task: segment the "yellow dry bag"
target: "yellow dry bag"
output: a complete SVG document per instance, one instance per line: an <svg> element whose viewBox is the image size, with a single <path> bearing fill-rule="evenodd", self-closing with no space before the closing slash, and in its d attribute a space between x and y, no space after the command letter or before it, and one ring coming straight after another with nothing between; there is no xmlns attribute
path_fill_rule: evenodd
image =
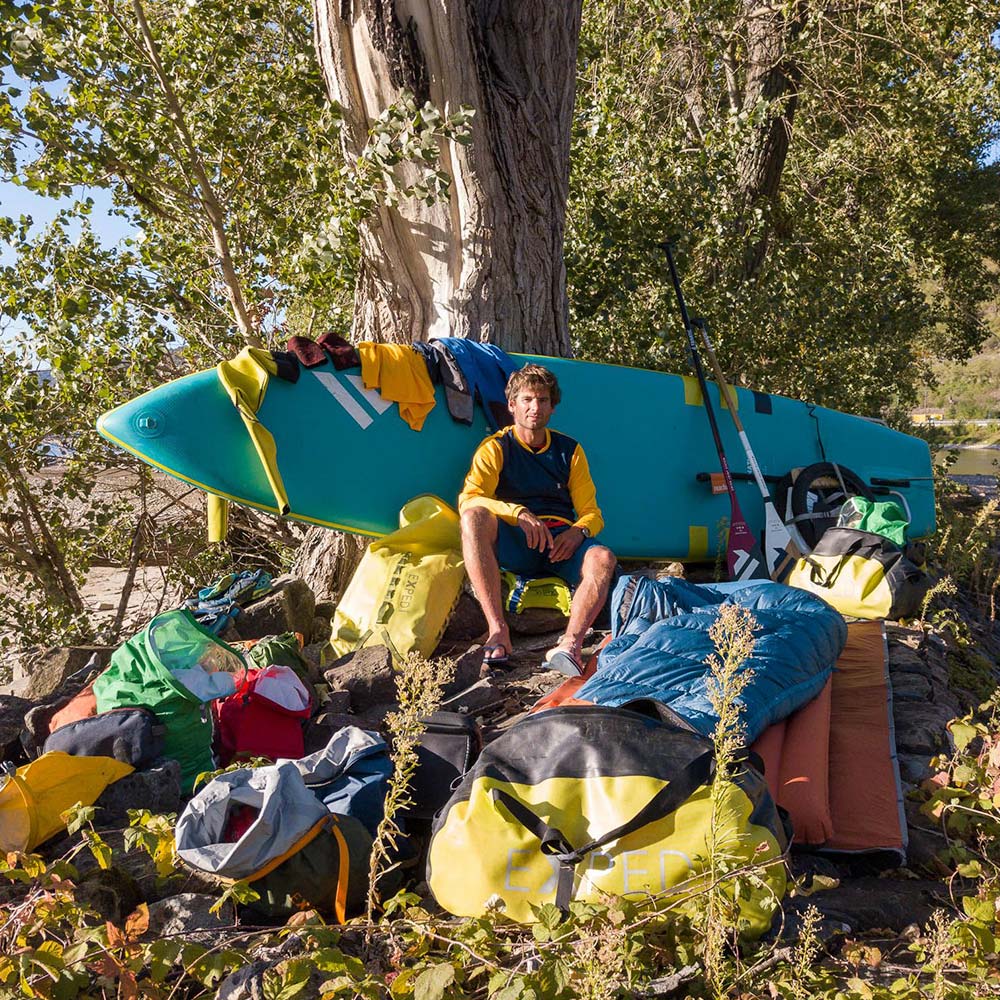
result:
<svg viewBox="0 0 1000 1000"><path fill-rule="evenodd" d="M75 756L58 751L51 751L16 770L8 766L5 782L0 787L0 851L30 851L65 828L61 815L77 803L88 806L96 802L107 786L134 771L132 766L112 758Z"/></svg>
<svg viewBox="0 0 1000 1000"><path fill-rule="evenodd" d="M455 510L437 497L425 494L408 502L400 512L400 529L371 543L335 611L326 662L366 646L385 645L399 664L412 651L428 657L436 648L460 593L464 578L459 517Z"/></svg>
<svg viewBox="0 0 1000 1000"><path fill-rule="evenodd" d="M788 577L787 584L816 594L844 615L864 619L897 619L916 615L930 584L930 578L910 561L896 543L879 534L851 528L835 526L826 530L812 551L798 560Z"/></svg>

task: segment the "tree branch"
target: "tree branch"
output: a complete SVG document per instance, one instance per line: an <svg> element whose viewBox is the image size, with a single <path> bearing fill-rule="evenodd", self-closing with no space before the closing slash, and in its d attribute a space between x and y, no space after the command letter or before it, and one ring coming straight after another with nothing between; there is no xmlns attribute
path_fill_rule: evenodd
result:
<svg viewBox="0 0 1000 1000"><path fill-rule="evenodd" d="M256 347L263 346L252 321L232 258L225 226L224 211L206 172L202 158L191 136L180 104L161 62L158 50L147 21L141 0L131 0L147 52L168 105L169 116L177 131L189 159L189 164L195 176L210 226L227 294L234 312L238 327L247 343Z"/></svg>

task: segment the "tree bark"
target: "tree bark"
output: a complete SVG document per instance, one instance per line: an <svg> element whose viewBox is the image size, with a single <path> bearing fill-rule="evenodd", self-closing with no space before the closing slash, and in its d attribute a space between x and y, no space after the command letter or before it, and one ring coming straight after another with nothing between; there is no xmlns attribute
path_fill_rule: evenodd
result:
<svg viewBox="0 0 1000 1000"><path fill-rule="evenodd" d="M571 354L563 251L570 142L582 0L315 0L315 40L329 96L345 109L347 155L360 153L378 116L407 93L450 116L464 106L475 108L470 146L441 141L440 165L452 178L449 197L430 205L411 199L391 208L381 207L361 228L361 261L355 295L353 340L403 343L449 336L493 343L508 351L564 356ZM340 597L363 551L365 540L312 528L292 569L319 595ZM398 169L402 185L416 180L415 167L403 163Z"/></svg>
<svg viewBox="0 0 1000 1000"><path fill-rule="evenodd" d="M362 261L356 295L354 329L356 340L407 342L446 335L491 342L509 350L567 356L570 352L563 244L581 0L326 0L315 0L316 47L330 96L345 108L349 154L362 149L374 119L407 92L450 115L464 105L475 108L470 146L441 142L441 165L453 177L449 197L431 206L411 200L393 208L380 208L362 228ZM403 181L412 167L400 166Z"/></svg>
<svg viewBox="0 0 1000 1000"><path fill-rule="evenodd" d="M745 0L747 27L747 71L743 106L751 110L760 102L766 102L767 109L760 124L755 127L741 153L738 164L740 193L744 218L748 220L754 207L762 201L775 201L791 143L792 128L803 70L790 52L791 46L805 25L806 14L802 5L791 8L750 0ZM767 248L768 227L758 234L751 233L749 224L744 224L747 234L744 257L744 277L747 281L755 276L763 263Z"/></svg>

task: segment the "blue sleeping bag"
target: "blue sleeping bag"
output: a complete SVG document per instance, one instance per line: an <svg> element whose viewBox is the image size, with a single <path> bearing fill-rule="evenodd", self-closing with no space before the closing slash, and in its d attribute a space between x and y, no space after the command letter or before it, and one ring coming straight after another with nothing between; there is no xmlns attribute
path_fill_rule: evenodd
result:
<svg viewBox="0 0 1000 1000"><path fill-rule="evenodd" d="M577 698L613 708L640 699L652 699L666 704L701 733L709 736L718 721L707 694L708 657L715 651L708 633L723 603L738 603L752 612L758 624L753 653L743 667L754 672L740 699L747 742L752 743L769 725L784 718L817 695L824 686L846 641L847 629L842 616L822 600L802 590L771 582L699 585L676 579L658 581L639 576L622 576L612 596L612 641L599 653L597 673L578 690Z"/></svg>

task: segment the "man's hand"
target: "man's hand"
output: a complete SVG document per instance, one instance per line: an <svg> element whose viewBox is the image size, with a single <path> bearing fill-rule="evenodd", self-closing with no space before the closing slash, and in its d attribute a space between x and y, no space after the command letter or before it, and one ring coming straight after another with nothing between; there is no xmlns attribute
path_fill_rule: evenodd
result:
<svg viewBox="0 0 1000 1000"><path fill-rule="evenodd" d="M552 549L554 544L552 536L547 526L529 510L523 510L518 516L517 522L525 534L528 547L542 552Z"/></svg>
<svg viewBox="0 0 1000 1000"><path fill-rule="evenodd" d="M561 532L555 539L552 545L549 557L552 562L561 562L571 557L583 542L585 536L580 528L573 526Z"/></svg>

